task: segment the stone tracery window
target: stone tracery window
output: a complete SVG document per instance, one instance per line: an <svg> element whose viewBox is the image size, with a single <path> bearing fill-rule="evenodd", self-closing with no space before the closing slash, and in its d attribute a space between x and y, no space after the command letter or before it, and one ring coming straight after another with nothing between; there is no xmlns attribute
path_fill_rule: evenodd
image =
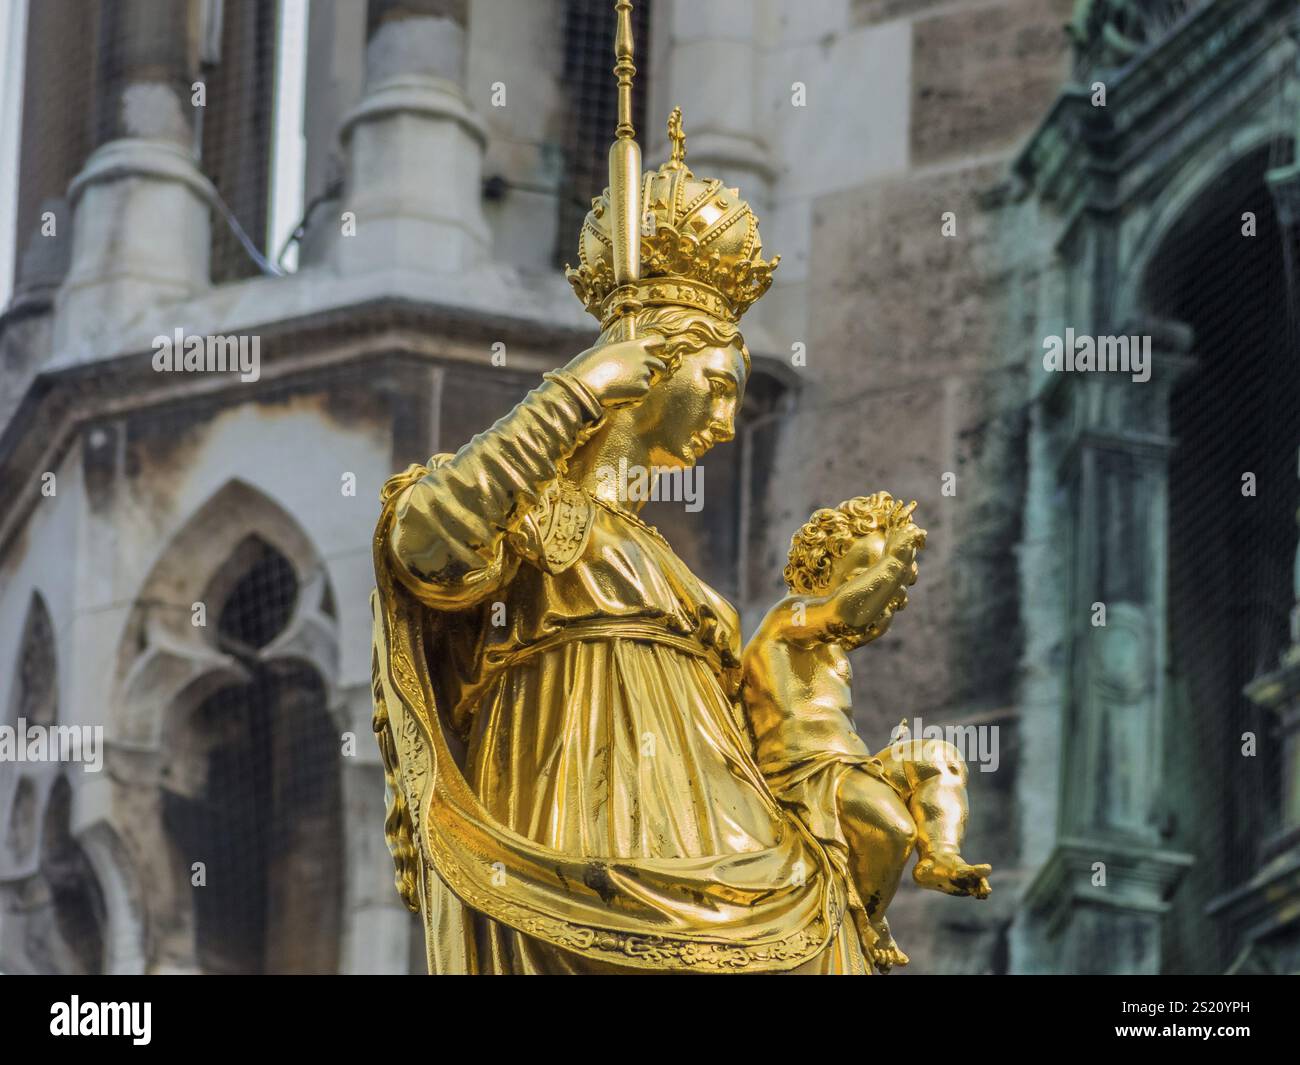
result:
<svg viewBox="0 0 1300 1065"><path fill-rule="evenodd" d="M164 795L164 821L184 872L201 861L203 885L192 889L196 963L203 972L325 973L337 971L342 899L342 826L339 734L328 713L325 681L311 664L273 652L274 641L289 629L302 592L294 564L267 542L253 535L239 544L211 583L214 641L243 666L247 680L217 690L187 712L177 729L190 756L188 779L173 779Z"/></svg>
<svg viewBox="0 0 1300 1065"><path fill-rule="evenodd" d="M33 595L15 662L9 709L2 723L16 729L20 723L36 726L54 725L57 715L57 688L54 651L54 634L47 608L39 595ZM0 830L3 834L0 871L19 874L30 870L39 836L39 827L47 789L36 785L31 771L36 767L0 760Z"/></svg>
<svg viewBox="0 0 1300 1065"><path fill-rule="evenodd" d="M0 972L90 974L102 972L104 957L104 903L94 871L71 831L72 791L59 763L23 763L0 761L0 903L6 911L0 922ZM14 683L4 724L17 728L54 727L59 723L55 633L42 597L33 594L14 668Z"/></svg>

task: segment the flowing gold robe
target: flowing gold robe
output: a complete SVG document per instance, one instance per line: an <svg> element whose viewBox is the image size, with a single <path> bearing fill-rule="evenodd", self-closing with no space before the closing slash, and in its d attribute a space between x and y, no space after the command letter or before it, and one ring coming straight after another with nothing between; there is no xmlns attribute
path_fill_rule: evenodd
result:
<svg viewBox="0 0 1300 1065"><path fill-rule="evenodd" d="M452 456L441 456L390 481L376 535L375 654L376 729L389 771L389 835L405 895L423 911L431 972L612 972L629 970L867 972L853 922L843 922L846 889L813 836L774 800L757 767L737 702L739 634L735 609L695 577L661 537L633 518L600 504L564 476L566 460L601 417L600 407L568 376L554 373L503 419Z"/></svg>

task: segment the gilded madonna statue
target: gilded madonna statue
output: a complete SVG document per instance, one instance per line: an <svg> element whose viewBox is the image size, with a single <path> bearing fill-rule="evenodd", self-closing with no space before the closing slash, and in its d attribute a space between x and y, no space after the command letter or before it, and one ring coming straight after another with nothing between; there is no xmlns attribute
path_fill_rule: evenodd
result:
<svg viewBox="0 0 1300 1065"><path fill-rule="evenodd" d="M602 329L594 346L544 378L511 412L459 449L403 471L385 485L375 539L374 727L385 763L389 802L386 831L402 898L423 917L431 973L728 972L865 973L907 960L883 940L883 908L874 924L845 864L763 775L744 702L741 633L736 609L696 576L600 471L613 467L686 468L731 436L751 363L738 320L769 286L777 259L763 260L756 217L737 191L688 169L679 111L670 119L671 159L643 177L631 123L632 47L627 0L620 0L616 49L621 117L610 159L611 183L584 221L572 285ZM872 623L902 605L923 535L896 506L893 538L862 564L893 567L872 586ZM903 789L923 786L913 768L947 752L895 759ZM943 875L978 896L988 867L963 867ZM895 843L909 850L930 838L907 827ZM948 792L954 819L965 824L964 790Z"/></svg>

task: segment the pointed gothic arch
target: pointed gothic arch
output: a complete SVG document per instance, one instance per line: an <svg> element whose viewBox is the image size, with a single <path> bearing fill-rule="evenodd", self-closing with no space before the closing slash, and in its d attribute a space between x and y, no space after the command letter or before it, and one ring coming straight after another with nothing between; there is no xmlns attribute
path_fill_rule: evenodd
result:
<svg viewBox="0 0 1300 1065"><path fill-rule="evenodd" d="M299 590L294 611L266 654L305 660L331 685L337 674L338 654L334 598L323 562L312 541L294 518L271 498L241 479L232 479L215 492L164 545L142 585L122 639L110 723L110 739L129 747L156 750L161 744L164 708L197 704L222 687L248 680L246 665L214 638L215 609L243 573L242 561L251 544L261 543L290 562Z"/></svg>
<svg viewBox="0 0 1300 1065"><path fill-rule="evenodd" d="M73 792L66 770L58 761L18 761L0 760L0 902L6 915L0 941L0 972L88 974L102 972L105 962L105 935L108 925L98 873L73 830ZM23 745L30 729L54 730L60 722L55 630L43 595L33 590L13 664L13 682L3 723L15 729L15 741Z"/></svg>
<svg viewBox="0 0 1300 1065"><path fill-rule="evenodd" d="M1203 204L1241 167L1253 167L1261 158L1276 159L1293 151L1294 130L1287 114L1263 114L1233 135L1227 145L1218 144L1207 146L1183 163L1177 172L1166 176L1165 184L1153 198L1150 213L1143 218L1141 228L1126 245L1119 269L1123 280L1117 285L1115 314L1116 320L1126 320L1135 316L1165 316L1151 287L1161 256L1167 253L1169 243L1192 218L1203 213ZM1238 216L1235 220L1239 232L1242 221Z"/></svg>
<svg viewBox="0 0 1300 1065"><path fill-rule="evenodd" d="M336 609L323 562L308 535L282 507L243 480L231 480L196 510L162 549L143 585L124 631L113 703L115 741L157 759L156 823L148 826L167 886L159 922L169 928L164 953L167 966L207 972L336 972L342 920L343 838Z"/></svg>
<svg viewBox="0 0 1300 1065"><path fill-rule="evenodd" d="M18 880L33 874L37 867L42 819L59 768L54 764L0 760L0 880ZM17 728L23 723L44 727L54 726L58 719L58 683L54 631L48 607L39 591L33 591L12 665L12 684L2 724Z"/></svg>

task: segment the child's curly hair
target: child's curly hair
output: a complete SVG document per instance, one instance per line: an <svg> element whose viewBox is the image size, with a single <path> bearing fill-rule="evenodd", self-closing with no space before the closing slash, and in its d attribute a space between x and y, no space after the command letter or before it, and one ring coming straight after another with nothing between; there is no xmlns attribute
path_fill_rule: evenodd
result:
<svg viewBox="0 0 1300 1065"><path fill-rule="evenodd" d="M788 561L782 574L790 592L814 596L829 587L833 562L844 555L855 541L875 531L881 531L886 535L910 520L915 503L906 505L896 500L887 492L876 492L871 495L855 497L840 503L836 508L818 508L792 538Z"/></svg>

